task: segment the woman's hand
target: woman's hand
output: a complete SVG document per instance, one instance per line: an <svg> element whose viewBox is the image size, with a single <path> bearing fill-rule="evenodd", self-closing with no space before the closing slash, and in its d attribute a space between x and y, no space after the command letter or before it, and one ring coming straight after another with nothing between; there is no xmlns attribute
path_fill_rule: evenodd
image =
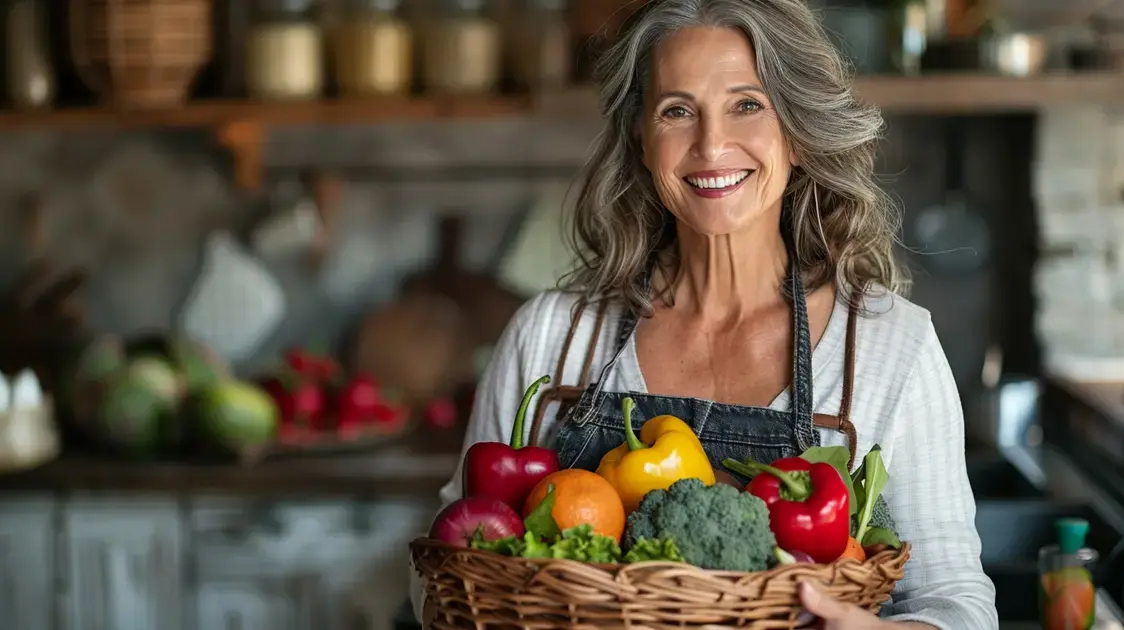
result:
<svg viewBox="0 0 1124 630"><path fill-rule="evenodd" d="M930 625L917 623L905 623L901 624L884 621L871 613L854 605L836 600L811 582L803 582L800 586L799 594L803 607L820 620L818 627L824 630L885 630L910 628L925 629L932 629Z"/></svg>

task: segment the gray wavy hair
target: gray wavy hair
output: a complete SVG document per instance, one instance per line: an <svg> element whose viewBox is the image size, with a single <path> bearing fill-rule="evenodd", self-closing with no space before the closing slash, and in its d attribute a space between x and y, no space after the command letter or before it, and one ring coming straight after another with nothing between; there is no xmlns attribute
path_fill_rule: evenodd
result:
<svg viewBox="0 0 1124 630"><path fill-rule="evenodd" d="M576 266L561 280L560 287L584 294L589 299L621 297L638 313L651 314L653 297L646 281L653 263L675 260L675 221L659 200L650 173L642 166L640 141L635 132L649 79L653 50L659 41L678 30L695 26L736 28L746 34L756 54L758 75L777 113L784 133L799 158L784 194L782 221L790 235L796 261L809 292L834 280L842 290L869 289L874 283L903 294L909 287L905 272L896 261L893 250L901 217L889 196L876 184L874 174L875 151L885 124L878 108L857 103L852 96L852 76L805 0L652 0L629 16L616 41L598 62L596 73L605 125L580 176L580 189L571 219L570 244L576 257Z"/></svg>

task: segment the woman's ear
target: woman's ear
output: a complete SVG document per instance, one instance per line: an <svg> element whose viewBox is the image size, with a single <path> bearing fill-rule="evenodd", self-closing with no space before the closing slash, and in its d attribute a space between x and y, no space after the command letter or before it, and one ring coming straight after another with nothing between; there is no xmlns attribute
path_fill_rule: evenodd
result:
<svg viewBox="0 0 1124 630"><path fill-rule="evenodd" d="M799 157L794 149L789 149L789 160L792 167L796 168L800 166L800 162Z"/></svg>

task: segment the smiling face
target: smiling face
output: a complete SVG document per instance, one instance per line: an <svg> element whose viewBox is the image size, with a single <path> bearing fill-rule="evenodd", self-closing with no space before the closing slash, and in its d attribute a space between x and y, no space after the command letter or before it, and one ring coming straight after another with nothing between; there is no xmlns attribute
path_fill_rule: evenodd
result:
<svg viewBox="0 0 1124 630"><path fill-rule="evenodd" d="M795 160L772 105L762 87L757 72L755 54L746 36L736 29L695 27L680 30L664 39L653 51L651 78L645 98L641 132L644 164L650 172L661 201L680 222L702 235L718 236L744 231L765 217L774 222L779 218L781 201Z"/></svg>

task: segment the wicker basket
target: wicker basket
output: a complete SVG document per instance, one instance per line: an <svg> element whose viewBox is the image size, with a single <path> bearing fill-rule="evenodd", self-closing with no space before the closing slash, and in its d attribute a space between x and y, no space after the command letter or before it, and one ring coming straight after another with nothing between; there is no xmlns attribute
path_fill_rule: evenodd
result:
<svg viewBox="0 0 1124 630"><path fill-rule="evenodd" d="M797 628L799 611L797 587L801 580L818 580L834 597L877 613L901 577L910 553L909 545L876 554L862 563L848 559L829 565L796 564L757 573L709 571L678 563L647 562L628 565L593 565L573 561L512 558L488 552L457 548L428 538L419 538L410 543L414 566L426 582L426 596L436 602L438 612L430 627L437 630L460 628L516 628L524 630L555 628L748 628L756 630Z"/></svg>
<svg viewBox="0 0 1124 630"><path fill-rule="evenodd" d="M116 106L153 108L177 106L184 102L197 75L212 53L212 0L69 0L70 46L77 71L83 82L103 100Z"/></svg>

